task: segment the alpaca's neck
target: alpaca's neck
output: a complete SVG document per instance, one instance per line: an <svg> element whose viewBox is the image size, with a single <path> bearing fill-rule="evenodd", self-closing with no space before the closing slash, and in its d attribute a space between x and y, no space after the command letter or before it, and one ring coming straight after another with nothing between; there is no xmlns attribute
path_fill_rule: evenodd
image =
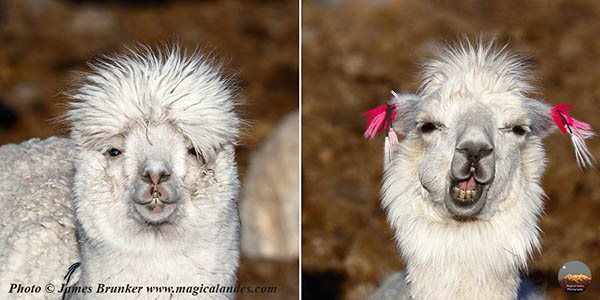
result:
<svg viewBox="0 0 600 300"><path fill-rule="evenodd" d="M148 236L141 237L137 242L133 242L128 245L116 245L107 240L93 240L81 233L82 238L87 240L81 246L81 275L78 285L95 287L99 284L121 286L126 284L144 286L174 286L186 285L195 286L201 283L207 286L235 286L236 280L236 273L239 261L238 238L238 224L234 221L224 224L220 231L212 230L205 232L199 229L192 233L181 237L159 240L143 243L143 239L152 239ZM215 295L215 299L232 299L232 294ZM176 295L175 299L189 297L189 294Z"/></svg>

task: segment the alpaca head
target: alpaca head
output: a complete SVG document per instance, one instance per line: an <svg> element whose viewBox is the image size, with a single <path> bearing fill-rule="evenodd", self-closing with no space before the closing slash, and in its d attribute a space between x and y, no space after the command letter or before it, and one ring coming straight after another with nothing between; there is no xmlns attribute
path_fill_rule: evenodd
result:
<svg viewBox="0 0 600 300"><path fill-rule="evenodd" d="M409 148L417 154L415 169L425 197L440 216L456 219L488 218L498 209L503 199L516 196L509 193L518 191L524 193L534 190L540 195L539 180L544 168L544 152L541 141L553 128L549 105L528 96L532 89L528 82L529 73L525 59L493 47L491 43L475 45L467 44L444 48L438 56L424 64L423 81L419 95L396 95L393 101L398 107L398 115L393 127L407 138L398 148ZM411 163L404 153L389 167L400 169Z"/></svg>
<svg viewBox="0 0 600 300"><path fill-rule="evenodd" d="M234 113L233 92L227 80L220 76L219 68L197 54L187 55L177 47L164 50L132 50L128 54L108 58L91 65L92 72L85 74L81 85L70 95L73 101L65 118L71 123L71 135L78 149L75 165L74 202L75 213L83 229L90 238L106 238L135 248L156 239L185 233L187 229L202 229L219 222L237 222L236 198L238 187L237 174L234 159L234 148L241 120ZM236 218L226 219L235 213Z"/></svg>

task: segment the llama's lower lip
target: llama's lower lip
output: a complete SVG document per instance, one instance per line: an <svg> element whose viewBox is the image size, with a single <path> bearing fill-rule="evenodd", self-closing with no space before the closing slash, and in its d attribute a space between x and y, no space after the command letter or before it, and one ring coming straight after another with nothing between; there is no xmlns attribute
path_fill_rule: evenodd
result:
<svg viewBox="0 0 600 300"><path fill-rule="evenodd" d="M477 215L485 205L485 196L488 185L482 184L474 180L475 179L471 177L465 180L454 180L451 182L447 197L445 202L445 206L452 215L459 218L469 217L473 217ZM468 193L470 197L466 197Z"/></svg>
<svg viewBox="0 0 600 300"><path fill-rule="evenodd" d="M452 198L459 203L463 203L467 205L478 201L483 193L484 185L477 183L476 182L473 188L463 189L460 188L460 182L456 180L451 186L449 193Z"/></svg>

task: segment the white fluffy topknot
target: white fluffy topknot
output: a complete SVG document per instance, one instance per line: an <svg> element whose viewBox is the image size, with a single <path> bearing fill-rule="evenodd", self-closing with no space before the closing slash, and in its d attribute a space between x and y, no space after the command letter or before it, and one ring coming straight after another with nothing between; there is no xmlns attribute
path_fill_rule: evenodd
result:
<svg viewBox="0 0 600 300"><path fill-rule="evenodd" d="M457 92L478 93L498 93L513 92L523 96L536 90L530 83L533 76L531 69L532 64L527 56L507 52L508 42L500 47L493 39L485 42L480 38L476 43L472 43L467 37L454 42L437 47L433 58L422 63L420 95L429 95L436 91L449 94Z"/></svg>
<svg viewBox="0 0 600 300"><path fill-rule="evenodd" d="M212 156L221 145L228 143L236 144L241 122L234 110L236 106L235 91L230 79L222 75L220 65L198 51L189 54L178 45L151 48L141 45L136 48L128 49L125 53L112 56L104 56L89 64L91 70L68 96L72 99L65 117L71 126L71 136L78 145L96 149L104 146L105 141L126 131L134 123L145 125L171 123L190 139L195 148L201 151L203 155Z"/></svg>

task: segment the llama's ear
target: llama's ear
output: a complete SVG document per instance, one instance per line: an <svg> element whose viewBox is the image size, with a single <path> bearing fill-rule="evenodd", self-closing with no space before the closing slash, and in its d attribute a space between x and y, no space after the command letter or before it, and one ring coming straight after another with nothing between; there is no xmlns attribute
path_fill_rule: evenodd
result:
<svg viewBox="0 0 600 300"><path fill-rule="evenodd" d="M592 137L596 135L589 124L580 121L572 117L568 112L569 108L574 107L571 105L560 104L552 106L550 113L553 120L561 131L569 135L575 152L577 163L580 169L593 166L595 161L584 140Z"/></svg>
<svg viewBox="0 0 600 300"><path fill-rule="evenodd" d="M393 128L400 134L405 136L412 130L416 127L416 115L421 103L421 99L418 95L406 93L398 94L392 91L393 96L389 103L395 105L397 114L393 121Z"/></svg>
<svg viewBox="0 0 600 300"><path fill-rule="evenodd" d="M541 101L532 100L525 102L525 106L532 121L531 129L534 134L543 138L553 131L557 128L562 132L569 135L574 149L577 163L581 169L588 167L593 166L594 162L594 158L583 140L596 136L589 124L577 120L570 115L568 111L571 105L560 104L552 106Z"/></svg>
<svg viewBox="0 0 600 300"><path fill-rule="evenodd" d="M543 139L551 133L556 129L550 112L552 107L548 104L542 101L538 100L531 99L523 103L531 121L531 125L530 127L533 134Z"/></svg>
<svg viewBox="0 0 600 300"><path fill-rule="evenodd" d="M365 112L361 115L367 116L366 129L363 137L371 139L378 135L383 133L387 139L388 136L393 140L397 140L396 132L406 136L416 125L416 115L420 102L420 98L413 94L398 94L392 91L392 99L385 104Z"/></svg>
<svg viewBox="0 0 600 300"><path fill-rule="evenodd" d="M364 137L370 139L382 133L385 135L384 150L384 169L391 158L393 150L398 142L397 132L403 135L407 135L410 130L416 126L415 116L421 99L417 96L412 94L397 94L392 90L392 99L386 104L365 112L362 114L367 116L366 129Z"/></svg>

